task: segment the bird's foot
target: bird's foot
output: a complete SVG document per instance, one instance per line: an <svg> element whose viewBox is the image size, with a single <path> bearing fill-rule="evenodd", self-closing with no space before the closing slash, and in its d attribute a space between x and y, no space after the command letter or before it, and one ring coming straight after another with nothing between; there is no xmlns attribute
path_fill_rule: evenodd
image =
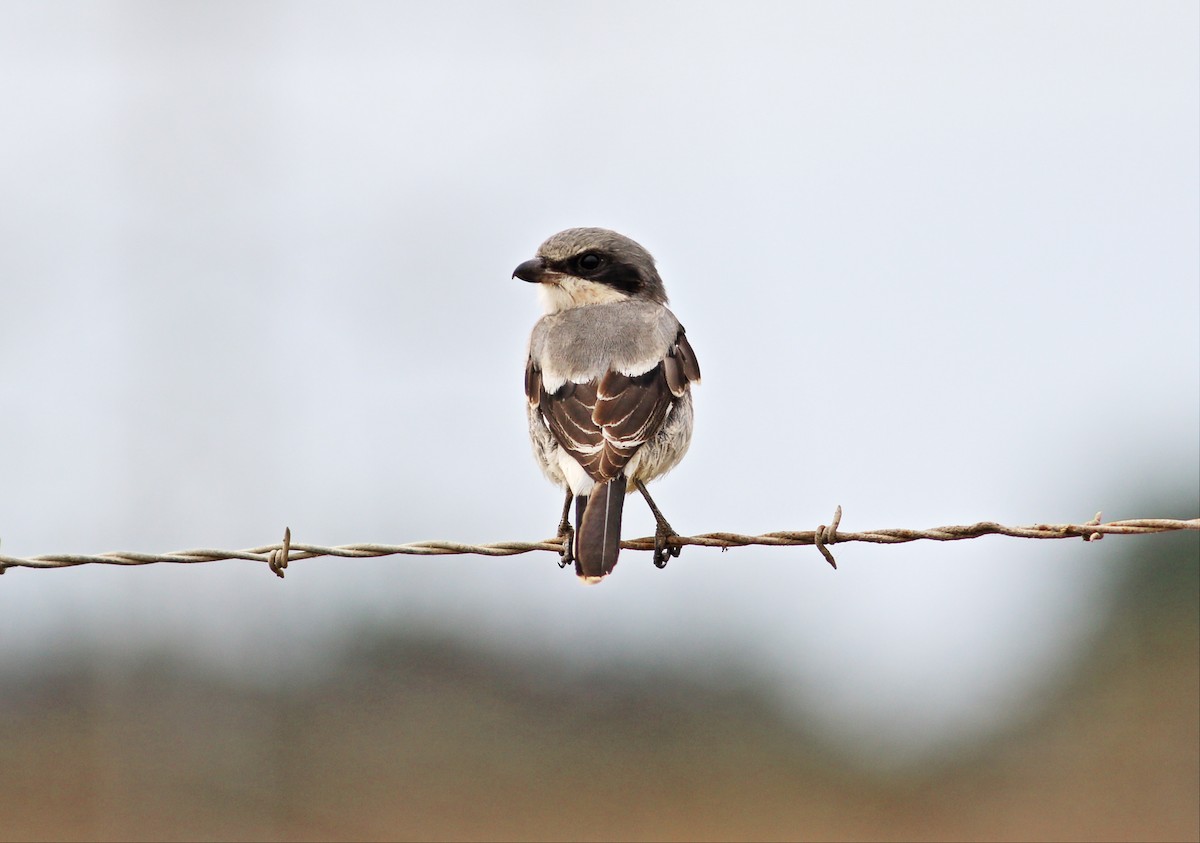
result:
<svg viewBox="0 0 1200 843"><path fill-rule="evenodd" d="M557 537L562 542L562 547L560 552L559 567L564 568L574 563L575 559L572 548L573 547L574 531L573 527L568 524L560 524L559 531Z"/></svg>
<svg viewBox="0 0 1200 843"><path fill-rule="evenodd" d="M654 565L660 569L665 568L670 558L679 558L681 550L681 546L669 544L669 539L680 535L663 519L656 527L653 561Z"/></svg>
<svg viewBox="0 0 1200 843"><path fill-rule="evenodd" d="M564 568L575 562L573 551L574 530L570 521L570 513L574 496L568 487L566 492L560 520L557 532L557 538L561 543L559 567Z"/></svg>
<svg viewBox="0 0 1200 843"><path fill-rule="evenodd" d="M681 545L670 545L669 539L680 535L669 524L649 494L643 482L639 480L635 480L634 484L645 499L656 521L655 545L653 559L654 565L661 569L665 567L670 558L678 558L681 551Z"/></svg>

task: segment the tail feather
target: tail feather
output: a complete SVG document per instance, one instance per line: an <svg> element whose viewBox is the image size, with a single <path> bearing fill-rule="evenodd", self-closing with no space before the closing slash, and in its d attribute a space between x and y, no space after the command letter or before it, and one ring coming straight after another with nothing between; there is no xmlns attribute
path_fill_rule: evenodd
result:
<svg viewBox="0 0 1200 843"><path fill-rule="evenodd" d="M596 485L588 496L576 496L575 562L577 575L591 583L598 582L612 571L616 564L620 549L621 524L627 481L622 474L604 483Z"/></svg>

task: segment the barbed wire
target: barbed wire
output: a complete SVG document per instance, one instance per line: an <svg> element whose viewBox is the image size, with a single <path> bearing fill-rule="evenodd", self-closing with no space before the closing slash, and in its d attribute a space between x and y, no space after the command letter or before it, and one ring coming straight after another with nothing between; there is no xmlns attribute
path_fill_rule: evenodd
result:
<svg viewBox="0 0 1200 843"><path fill-rule="evenodd" d="M815 546L830 565L838 567L828 545L855 542L895 544L920 540L955 541L994 535L1036 539L1080 538L1091 542L1109 535L1135 535L1183 530L1200 531L1200 518L1184 520L1156 518L1101 522L1101 513L1083 524L1039 524L1023 527L1008 527L992 521L919 530L899 528L854 532L839 532L842 509L839 505L830 524L811 531L783 531L756 535L716 532L692 536L671 536L667 541L671 547L697 546L727 548L753 546ZM374 544L352 544L331 547L293 543L289 527L280 543L242 550L197 549L161 554L114 552L95 555L52 554L23 558L0 555L0 575L10 568L53 569L91 564L133 566L163 563L189 564L237 559L265 563L281 579L290 562L321 557L368 558L396 555L461 555L510 556L536 551L563 552L562 540L556 538L535 542L507 542L472 544L448 541L423 541L396 545ZM644 551L655 549L654 536L621 541L622 549Z"/></svg>

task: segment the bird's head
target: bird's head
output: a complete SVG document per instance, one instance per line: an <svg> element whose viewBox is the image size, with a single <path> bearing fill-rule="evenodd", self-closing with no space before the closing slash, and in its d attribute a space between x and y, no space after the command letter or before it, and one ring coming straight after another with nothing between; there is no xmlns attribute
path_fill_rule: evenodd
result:
<svg viewBox="0 0 1200 843"><path fill-rule="evenodd" d="M535 257L518 265L512 276L531 283L538 283L548 313L591 304L609 303L632 298L667 303L667 296L653 258L640 244L611 230L600 228L571 228L553 235L540 246Z"/></svg>

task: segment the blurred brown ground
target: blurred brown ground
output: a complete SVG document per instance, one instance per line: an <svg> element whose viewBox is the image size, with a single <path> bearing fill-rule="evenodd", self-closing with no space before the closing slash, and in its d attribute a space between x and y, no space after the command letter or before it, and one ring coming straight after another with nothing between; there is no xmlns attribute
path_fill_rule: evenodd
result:
<svg viewBox="0 0 1200 843"><path fill-rule="evenodd" d="M1142 559L1094 652L1026 728L941 765L884 775L854 768L773 711L758 690L741 682L633 672L574 677L562 666L496 659L458 645L409 637L378 637L343 657L338 673L317 685L252 691L177 670L166 657L123 669L86 661L0 688L6 717L0 718L0 839L137 840L228 839L834 840L1197 840L1200 836L1200 595L1196 536L1158 545L1171 550L1152 562Z"/></svg>

